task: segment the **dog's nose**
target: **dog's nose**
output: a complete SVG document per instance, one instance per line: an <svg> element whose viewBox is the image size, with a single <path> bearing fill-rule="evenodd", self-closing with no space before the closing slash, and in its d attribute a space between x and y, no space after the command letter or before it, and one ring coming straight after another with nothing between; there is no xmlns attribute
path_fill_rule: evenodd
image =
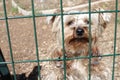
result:
<svg viewBox="0 0 120 80"><path fill-rule="evenodd" d="M82 36L84 34L84 30L81 28L77 28L76 32L77 36Z"/></svg>

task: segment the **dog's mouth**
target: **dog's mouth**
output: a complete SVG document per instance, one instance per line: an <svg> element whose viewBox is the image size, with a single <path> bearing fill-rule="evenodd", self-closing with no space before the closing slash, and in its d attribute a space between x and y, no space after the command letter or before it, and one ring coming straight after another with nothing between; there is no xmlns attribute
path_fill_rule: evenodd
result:
<svg viewBox="0 0 120 80"><path fill-rule="evenodd" d="M89 38L83 37L81 38L74 38L70 39L69 44L74 43L80 43L78 42L84 43L88 43L89 42Z"/></svg>

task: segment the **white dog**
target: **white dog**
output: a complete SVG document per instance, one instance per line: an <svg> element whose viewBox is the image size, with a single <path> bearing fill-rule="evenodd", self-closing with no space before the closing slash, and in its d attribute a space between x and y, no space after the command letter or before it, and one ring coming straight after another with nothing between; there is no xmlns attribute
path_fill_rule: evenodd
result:
<svg viewBox="0 0 120 80"><path fill-rule="evenodd" d="M91 65L89 65L89 59L86 58L84 59L66 60L66 80L88 80L89 76L89 71L88 67L90 66L90 68L91 80L111 80L111 71L107 64L105 63L109 63L103 59L99 59L99 55L100 55L99 51L99 47L97 45L98 38L99 36L107 26L107 25L110 20L111 14L109 13L94 13L92 14L91 15L91 23L89 20L89 14L85 14L69 15L65 15L63 16L64 26L64 38L65 52L66 58L71 58L84 56L88 57L89 55L89 33L89 25L91 25L91 48L92 56L97 56L92 58L91 59ZM54 59L58 58L59 59L63 59L64 55L63 57L62 41L62 37L61 16L53 16L49 18L49 24L50 22L52 26L52 30L55 34L58 42L54 44L56 45L50 50L52 51L49 51L50 58ZM42 78L42 80L64 80L64 62L61 60L57 60L55 61L51 61L50 63L46 63L42 68L41 72ZM68 14L71 12L80 12L78 11L69 11Z"/></svg>

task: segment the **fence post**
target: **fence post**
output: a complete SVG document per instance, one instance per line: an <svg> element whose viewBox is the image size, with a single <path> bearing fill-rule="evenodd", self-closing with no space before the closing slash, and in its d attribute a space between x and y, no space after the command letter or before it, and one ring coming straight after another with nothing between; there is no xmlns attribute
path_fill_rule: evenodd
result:
<svg viewBox="0 0 120 80"><path fill-rule="evenodd" d="M0 48L0 80L12 80L9 70L7 64L4 63L5 61L3 54Z"/></svg>

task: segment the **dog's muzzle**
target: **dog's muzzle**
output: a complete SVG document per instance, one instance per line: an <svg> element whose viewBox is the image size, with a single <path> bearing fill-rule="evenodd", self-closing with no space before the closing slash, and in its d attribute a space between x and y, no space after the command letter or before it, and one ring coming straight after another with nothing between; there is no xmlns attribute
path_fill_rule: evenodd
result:
<svg viewBox="0 0 120 80"><path fill-rule="evenodd" d="M76 31L76 35L78 36L82 36L84 34L84 30L81 28L77 28Z"/></svg>

